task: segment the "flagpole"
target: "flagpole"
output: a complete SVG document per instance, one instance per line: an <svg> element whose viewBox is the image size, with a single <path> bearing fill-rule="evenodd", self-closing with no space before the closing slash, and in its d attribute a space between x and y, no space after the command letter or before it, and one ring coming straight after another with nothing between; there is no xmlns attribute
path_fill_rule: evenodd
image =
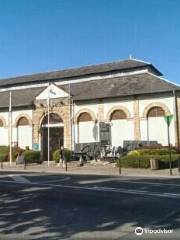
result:
<svg viewBox="0 0 180 240"><path fill-rule="evenodd" d="M10 90L9 99L9 155L10 159L9 157L10 163L10 167L12 164L12 94Z"/></svg>
<svg viewBox="0 0 180 240"><path fill-rule="evenodd" d="M49 94L50 83L48 83L48 166L49 168L50 160L50 130L49 126L50 122L50 115L49 117L50 111L50 92Z"/></svg>

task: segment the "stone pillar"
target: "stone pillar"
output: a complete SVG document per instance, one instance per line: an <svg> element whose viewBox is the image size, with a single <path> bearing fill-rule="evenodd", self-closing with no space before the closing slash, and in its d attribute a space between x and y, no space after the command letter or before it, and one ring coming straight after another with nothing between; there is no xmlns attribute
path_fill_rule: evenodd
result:
<svg viewBox="0 0 180 240"><path fill-rule="evenodd" d="M33 111L32 118L32 139L33 137L32 142L34 144L39 144L40 130L40 126L41 128L40 124L41 124L40 122L44 115L45 115L46 111L46 109L44 108L37 108Z"/></svg>
<svg viewBox="0 0 180 240"><path fill-rule="evenodd" d="M70 110L69 106L66 106L59 108L58 112L62 112L60 114L62 117L64 124L64 147L70 149L72 148L72 128L71 130L72 126L71 117Z"/></svg>
<svg viewBox="0 0 180 240"><path fill-rule="evenodd" d="M104 105L102 101L100 101L98 105L98 107L97 120L100 122L104 122Z"/></svg>
<svg viewBox="0 0 180 240"><path fill-rule="evenodd" d="M141 140L140 126L140 122L139 109L139 101L138 99L134 99L133 107L134 115L134 140Z"/></svg>

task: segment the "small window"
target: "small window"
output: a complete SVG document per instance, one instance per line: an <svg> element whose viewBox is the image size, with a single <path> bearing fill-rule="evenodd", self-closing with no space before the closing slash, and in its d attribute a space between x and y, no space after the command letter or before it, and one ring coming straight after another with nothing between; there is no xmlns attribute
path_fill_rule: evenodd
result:
<svg viewBox="0 0 180 240"><path fill-rule="evenodd" d="M25 117L21 117L18 121L17 126L24 126L29 125L29 122L27 118Z"/></svg>
<svg viewBox="0 0 180 240"><path fill-rule="evenodd" d="M148 112L148 117L161 117L165 115L165 114L164 110L160 107L155 107L151 108Z"/></svg>
<svg viewBox="0 0 180 240"><path fill-rule="evenodd" d="M122 110L115 110L111 115L110 120L112 121L113 120L126 119L127 118L126 113Z"/></svg>
<svg viewBox="0 0 180 240"><path fill-rule="evenodd" d="M81 113L78 118L78 122L85 122L92 121L92 118L90 114L86 112L82 113Z"/></svg>

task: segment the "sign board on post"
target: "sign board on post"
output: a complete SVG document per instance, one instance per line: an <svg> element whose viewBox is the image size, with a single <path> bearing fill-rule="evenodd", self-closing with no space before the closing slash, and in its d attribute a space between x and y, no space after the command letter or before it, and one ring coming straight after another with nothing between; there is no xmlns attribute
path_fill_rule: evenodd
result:
<svg viewBox="0 0 180 240"><path fill-rule="evenodd" d="M171 158L171 152L170 137L170 127L169 129L170 125L170 124L173 118L173 115L168 115L164 117L165 120L167 124L167 134L168 140L169 154L169 165L170 175L172 175L172 166L171 161L172 163Z"/></svg>
<svg viewBox="0 0 180 240"><path fill-rule="evenodd" d="M168 116L164 116L164 118L168 126L170 126L170 124L173 118L173 115L166 115Z"/></svg>
<svg viewBox="0 0 180 240"><path fill-rule="evenodd" d="M35 151L38 151L39 149L39 144L35 143L32 145L32 149Z"/></svg>

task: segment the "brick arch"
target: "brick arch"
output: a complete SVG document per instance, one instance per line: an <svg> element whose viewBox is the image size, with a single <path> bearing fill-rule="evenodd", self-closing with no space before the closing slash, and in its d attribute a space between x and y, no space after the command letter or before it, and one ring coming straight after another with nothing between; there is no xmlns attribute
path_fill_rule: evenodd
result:
<svg viewBox="0 0 180 240"><path fill-rule="evenodd" d="M2 121L3 125L3 127L6 127L6 121L4 117L0 116L0 121Z"/></svg>
<svg viewBox="0 0 180 240"><path fill-rule="evenodd" d="M40 118L39 117L39 122L38 126L41 127L44 117L48 115L48 114L42 114ZM64 124L64 122L63 117L60 115L58 111L52 111L54 112L49 112L49 114L53 113L53 114L57 114L62 120Z"/></svg>
<svg viewBox="0 0 180 240"><path fill-rule="evenodd" d="M20 118L24 117L25 119L26 117L29 123L29 125L32 125L32 121L29 115L25 113L22 113L18 115L15 120L14 125L16 128L18 126L18 122L20 119Z"/></svg>
<svg viewBox="0 0 180 240"><path fill-rule="evenodd" d="M146 106L143 112L143 118L147 118L149 110L154 107L160 107L164 110L165 114L166 115L170 115L171 113L168 107L163 103L157 102L153 102L155 103L152 103Z"/></svg>
<svg viewBox="0 0 180 240"><path fill-rule="evenodd" d="M108 112L106 118L106 122L110 122L111 114L115 111L120 110L124 112L126 115L128 120L129 117L130 119L130 113L128 109L126 107L122 106L114 106L116 107L112 107Z"/></svg>
<svg viewBox="0 0 180 240"><path fill-rule="evenodd" d="M93 114L93 110L92 112L91 110L87 108L82 108L84 109L80 109L76 114L74 118L74 122L77 123L78 121L78 117L79 119L80 114L85 113L91 114L90 115L93 121L96 121L96 117L94 113Z"/></svg>

